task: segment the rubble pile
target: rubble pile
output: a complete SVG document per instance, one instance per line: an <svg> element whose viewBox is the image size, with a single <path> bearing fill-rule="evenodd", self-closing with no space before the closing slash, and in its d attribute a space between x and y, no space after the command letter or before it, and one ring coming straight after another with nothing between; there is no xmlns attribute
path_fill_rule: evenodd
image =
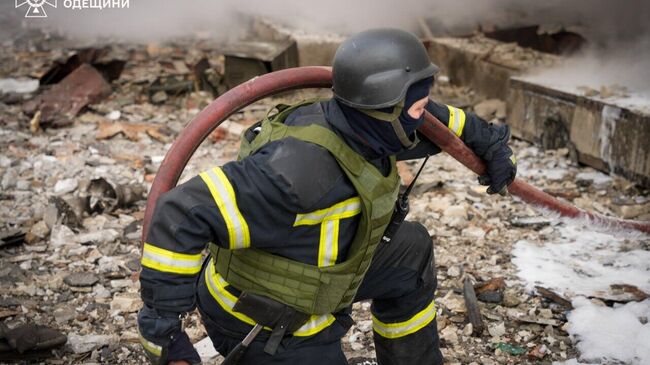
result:
<svg viewBox="0 0 650 365"><path fill-rule="evenodd" d="M31 46L7 43L0 52L0 86L0 187L0 321L10 329L29 322L56 329L68 336L66 345L54 349L46 363L144 363L145 359L137 339L136 314L142 304L138 294L138 279L141 227L147 192L170 144L186 123L222 91L223 56L205 44L187 42L162 46L111 45L101 57L125 62L118 78L108 79L91 62L82 63L52 85L31 86L55 65L68 64L64 60L80 51L71 49L48 51L48 39ZM447 155L439 154L427 166L414 190L410 217L425 224L435 244L438 273L438 322L444 354L450 364L511 364L561 361L577 357L577 351L564 326L571 300L544 287L531 292L519 278L510 255L518 240L541 241L554 235L562 222L543 215L513 197L488 196L473 175ZM650 195L623 179L613 178L572 163L566 150L543 151L522 141L513 141L521 176L548 192L589 210L636 219L650 219ZM241 132L263 116L272 105L315 95L307 90L261 101L232 116L203 143L188 165L181 180L235 158ZM374 364L370 303L364 301L353 306L354 325L342 342L351 364ZM502 122L505 117L503 101L481 99L470 90L451 87L443 81L436 87L433 98L471 109L493 122ZM207 336L196 313L191 314L187 330L195 344ZM208 363L219 363L219 358L204 340L197 346ZM73 91L80 101L62 105L55 101ZM65 83L75 81L101 86L67 88ZM402 171L415 170L417 163L405 162Z"/></svg>
<svg viewBox="0 0 650 365"><path fill-rule="evenodd" d="M551 54L539 52L532 49L519 46L516 42L501 42L497 40L486 37L483 33L478 32L470 37L457 38L451 37L436 38L441 43L454 47L463 49L470 53L475 54L481 59L492 63L507 67L513 70L519 70L523 71L539 67L546 67L554 65L560 60L559 56Z"/></svg>

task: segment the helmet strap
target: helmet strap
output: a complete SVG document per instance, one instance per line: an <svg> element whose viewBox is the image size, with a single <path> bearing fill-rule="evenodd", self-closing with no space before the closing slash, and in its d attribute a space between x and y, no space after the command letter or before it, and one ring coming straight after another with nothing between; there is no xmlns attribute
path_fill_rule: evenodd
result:
<svg viewBox="0 0 650 365"><path fill-rule="evenodd" d="M381 121L388 122L392 122L398 119L403 109L404 105L404 99L397 104L393 107L393 111L390 113L386 113L376 109L367 109L357 108L360 112L373 118Z"/></svg>
<svg viewBox="0 0 650 365"><path fill-rule="evenodd" d="M405 148L410 149L414 148L418 144L419 140L416 133L414 133L414 138L412 142L409 138L404 130L399 119L390 122L392 127L401 143Z"/></svg>
<svg viewBox="0 0 650 365"><path fill-rule="evenodd" d="M370 116L371 118L390 123L400 142L405 148L410 149L414 147L419 141L416 134L413 141L409 139L400 122L399 117L404 107L404 99L393 107L393 111L390 113L386 113L376 109L364 109L358 108L359 111L366 115Z"/></svg>

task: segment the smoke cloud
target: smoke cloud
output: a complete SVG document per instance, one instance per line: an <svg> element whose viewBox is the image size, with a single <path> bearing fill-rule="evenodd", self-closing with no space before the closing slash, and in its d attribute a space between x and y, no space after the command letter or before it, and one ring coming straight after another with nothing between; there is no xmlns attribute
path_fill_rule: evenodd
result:
<svg viewBox="0 0 650 365"><path fill-rule="evenodd" d="M565 81L589 84L605 82L622 84L633 90L650 90L650 68L644 67L650 55L650 0L628 0L616 2L609 0L547 0L542 2L529 0L342 0L312 1L286 0L265 1L253 0L130 0L130 9L72 10L63 7L63 1L59 0L59 8L48 10L48 19L30 19L22 24L56 30L74 39L90 41L107 38L146 43L197 35L221 41L245 37L251 15L264 17L285 26L309 33L333 33L345 35L373 27L397 27L419 33L417 17L429 18L436 27L451 29L475 29L480 25L489 25L501 28L518 25L544 24L576 27L589 42L589 46L582 53L575 56L554 75L548 75ZM7 13L22 18L23 10L13 9L13 3L5 2L0 19L1 23L8 23Z"/></svg>

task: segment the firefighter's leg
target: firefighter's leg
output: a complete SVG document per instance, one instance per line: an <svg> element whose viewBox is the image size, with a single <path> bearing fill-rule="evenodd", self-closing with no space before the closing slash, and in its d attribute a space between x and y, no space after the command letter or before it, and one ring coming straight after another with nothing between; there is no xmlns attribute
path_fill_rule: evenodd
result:
<svg viewBox="0 0 650 365"><path fill-rule="evenodd" d="M443 360L439 347L439 340L436 327L434 295L437 284L434 267L433 243L425 227L418 223L405 221L389 244L381 242L376 252L371 265L357 294L356 301L372 299L373 328L378 364L383 365L430 364L442 364Z"/></svg>

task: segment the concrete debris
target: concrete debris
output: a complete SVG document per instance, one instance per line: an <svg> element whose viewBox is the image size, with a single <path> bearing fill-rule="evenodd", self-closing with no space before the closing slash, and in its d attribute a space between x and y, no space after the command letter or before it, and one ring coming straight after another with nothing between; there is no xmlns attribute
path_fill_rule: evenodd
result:
<svg viewBox="0 0 650 365"><path fill-rule="evenodd" d="M76 312L74 309L67 307L61 307L57 309L53 311L53 313L55 320L58 324L63 324L68 322L76 317Z"/></svg>
<svg viewBox="0 0 650 365"><path fill-rule="evenodd" d="M74 273L69 275L64 278L64 282L70 286L77 287L86 287L91 286L98 282L99 278L95 275L91 273L80 272L78 273Z"/></svg>
<svg viewBox="0 0 650 365"><path fill-rule="evenodd" d="M50 245L55 247L68 245L75 242L75 234L71 229L64 225L56 225L51 229L50 241Z"/></svg>
<svg viewBox="0 0 650 365"><path fill-rule="evenodd" d="M120 235L118 231L114 229L105 229L107 230L102 230L84 233L79 235L75 238L77 243L84 244L89 244L93 243L99 245L99 244L108 243L115 241Z"/></svg>
<svg viewBox="0 0 650 365"><path fill-rule="evenodd" d="M41 240L47 237L50 233L50 229L45 222L46 221L41 220L32 226L28 234L28 242L32 243L38 240Z"/></svg>
<svg viewBox="0 0 650 365"><path fill-rule="evenodd" d="M135 329L137 311L142 304L138 294L139 283L132 274L139 270L140 242L146 194L170 145L189 121L223 91L224 52L191 42L156 46L112 45L108 55L81 54L79 50L68 50L95 65L106 60L128 60L118 82L108 83L98 66L81 65L65 70L76 61L63 58L58 69L52 68L58 52L19 52L8 44L0 53L21 59L19 72L6 71L17 79L49 73L51 87L34 98L27 92L10 104L0 95L0 146L0 232L15 231L26 244L0 245L0 318L3 322L32 321L56 327L69 335L68 346L54 354L53 363L106 363L137 364L146 363ZM554 362L577 357L577 350L562 327L566 321L564 304L546 292L529 290L519 280L510 254L517 240L543 241L560 236L565 223L546 217L521 201L507 197L488 196L472 174L445 154L439 154L428 164L413 191L408 219L422 222L433 238L439 290L436 294L437 318L445 357L450 364L519 364L527 353L532 361ZM542 150L521 140L512 140L521 177L540 188L586 209L650 220L649 192L619 177L605 177L572 162L569 151L556 149ZM236 159L238 140L244 130L264 117L271 106L317 96L328 97L328 91L308 90L262 100L234 114L211 135L208 145L198 149L185 170L182 181L207 169ZM350 364L375 364L371 302L355 303L351 312L355 322L341 344ZM503 120L501 100L485 100L471 88L454 86L442 75L432 91L434 101L474 110L490 120ZM187 326L205 363L219 363L221 357L214 352L196 312ZM608 306L639 299L648 291L638 284L635 289L621 285L593 297ZM468 322L464 295L466 277L475 283L476 305L486 330ZM493 41L482 39L467 40L489 59L506 60L509 47L497 48L487 55ZM546 63L523 52L516 59L536 64ZM411 175L419 165L407 162L400 168ZM621 252L637 249L638 240L621 246ZM163 80L179 80L183 89L174 89ZM152 86L170 87L156 90Z"/></svg>
<svg viewBox="0 0 650 365"><path fill-rule="evenodd" d="M68 337L68 343L73 353L78 354L86 353L103 347L117 344L119 341L119 337L115 335L84 335L70 334Z"/></svg>
<svg viewBox="0 0 650 365"><path fill-rule="evenodd" d="M59 195L70 193L77 189L78 185L78 181L74 178L69 178L71 179L65 179L57 181L54 187L54 193L57 194L61 194Z"/></svg>
<svg viewBox="0 0 650 365"><path fill-rule="evenodd" d="M39 87L39 81L37 80L26 78L14 79L16 78L5 78L0 80L0 93L31 93L36 91Z"/></svg>
<svg viewBox="0 0 650 365"><path fill-rule="evenodd" d="M126 293L128 294L116 295L114 296L112 302L111 300L110 308L112 312L125 313L129 313L138 311L142 306L142 302L139 295L136 293Z"/></svg>
<svg viewBox="0 0 650 365"><path fill-rule="evenodd" d="M500 323L488 326L488 331L490 335L494 338L499 338L504 335L505 335L506 331L505 325L504 322L500 322Z"/></svg>

